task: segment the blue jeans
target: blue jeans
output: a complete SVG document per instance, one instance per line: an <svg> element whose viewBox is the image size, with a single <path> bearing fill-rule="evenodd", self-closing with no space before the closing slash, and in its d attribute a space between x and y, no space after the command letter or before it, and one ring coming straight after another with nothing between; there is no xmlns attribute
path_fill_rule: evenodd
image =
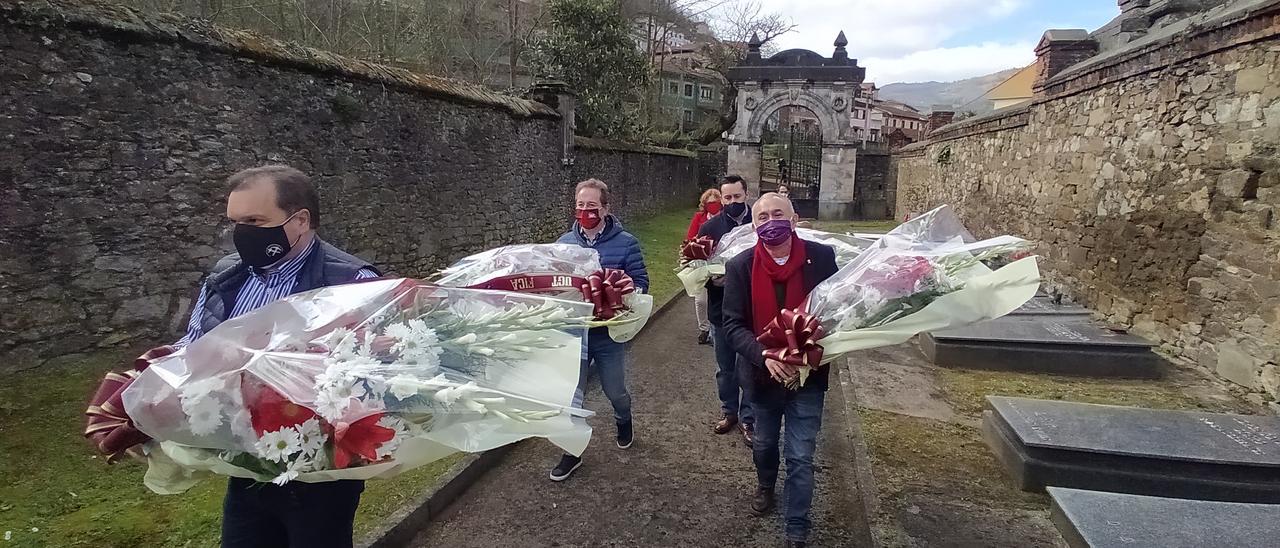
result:
<svg viewBox="0 0 1280 548"><path fill-rule="evenodd" d="M580 406L590 374L594 371L599 377L602 389L614 408L615 420L619 423L627 423L632 421L632 406L631 397L626 387L625 370L627 344L614 341L609 337L606 328L594 328L589 331L586 352L582 357L579 383L575 399L576 404Z"/></svg>
<svg viewBox="0 0 1280 548"><path fill-rule="evenodd" d="M224 501L221 546L227 548L350 548L353 544L353 521L364 486L364 481L348 480L317 483L291 482L282 486L234 477L229 479Z"/></svg>
<svg viewBox="0 0 1280 548"><path fill-rule="evenodd" d="M821 425L825 395L824 391L811 386L793 392L775 384L768 386L757 386L759 392L753 395L752 403L756 421L753 448L753 457L760 487L770 490L774 489L778 478L779 456L779 439L784 419L786 423L783 451L787 467L787 473L782 500L785 537L793 541L806 541L812 525L810 514L814 487L814 456L817 438Z"/></svg>
<svg viewBox="0 0 1280 548"><path fill-rule="evenodd" d="M737 354L730 346L725 336L724 327L713 325L712 330L715 356L717 363L716 379L719 399L721 403L722 412L726 415L737 416L743 425L750 427L755 423L752 408L745 390L741 390L737 368Z"/></svg>

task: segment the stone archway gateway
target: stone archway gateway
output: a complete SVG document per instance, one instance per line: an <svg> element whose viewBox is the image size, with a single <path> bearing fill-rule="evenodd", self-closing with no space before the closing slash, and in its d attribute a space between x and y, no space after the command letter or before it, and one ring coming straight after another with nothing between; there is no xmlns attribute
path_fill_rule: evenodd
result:
<svg viewBox="0 0 1280 548"><path fill-rule="evenodd" d="M757 36L752 36L746 60L729 71L729 78L739 90L737 100L737 120L729 135L728 171L747 178L753 194L772 191L783 178L804 175L792 169L798 159L802 169L816 163L816 176L795 179L803 188L803 195L797 194L793 200L802 215L828 219L852 219L855 213L854 179L859 141L853 139L850 112L866 72L846 53L847 39L842 31L837 38L833 55L829 59L810 50L795 49L783 51L766 59L760 53L761 42ZM786 153L786 174L777 164L777 158ZM788 140L788 147L779 147L783 138ZM766 159L774 165L763 165Z"/></svg>

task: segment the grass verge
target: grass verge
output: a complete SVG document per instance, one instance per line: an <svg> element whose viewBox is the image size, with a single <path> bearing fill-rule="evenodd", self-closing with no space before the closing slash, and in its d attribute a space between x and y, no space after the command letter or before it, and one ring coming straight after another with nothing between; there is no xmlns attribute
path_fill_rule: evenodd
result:
<svg viewBox="0 0 1280 548"><path fill-rule="evenodd" d="M650 279L650 292L655 298L655 306L660 306L669 297L679 290L681 286L676 274L679 256L679 250L694 212L693 208L675 210L643 218L623 220L624 227L640 241Z"/></svg>

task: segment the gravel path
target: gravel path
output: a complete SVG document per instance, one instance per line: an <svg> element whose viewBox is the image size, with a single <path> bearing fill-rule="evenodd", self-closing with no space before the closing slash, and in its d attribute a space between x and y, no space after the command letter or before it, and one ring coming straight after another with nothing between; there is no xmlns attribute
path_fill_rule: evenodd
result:
<svg viewBox="0 0 1280 548"><path fill-rule="evenodd" d="M587 406L598 414L590 421L596 432L582 467L566 482L554 483L546 477L560 456L557 448L539 439L521 443L411 544L416 547L772 547L781 545L781 519L777 513L763 519L751 516L749 506L755 478L749 451L737 435L715 436L710 426L719 416L714 384L715 363L711 346L697 346L691 298L676 297L681 300L632 343L628 366L628 380L634 403L637 442L628 450L616 449L610 406L595 384L589 391ZM867 546L869 535L855 486L853 453L842 391L835 382L828 396L817 460L816 524L811 546Z"/></svg>

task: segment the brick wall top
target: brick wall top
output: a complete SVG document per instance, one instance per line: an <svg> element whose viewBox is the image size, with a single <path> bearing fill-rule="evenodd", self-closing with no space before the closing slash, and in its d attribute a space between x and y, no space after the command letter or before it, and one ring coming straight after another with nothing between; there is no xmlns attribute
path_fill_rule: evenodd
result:
<svg viewBox="0 0 1280 548"><path fill-rule="evenodd" d="M255 59L260 62L323 74L331 74L372 81L449 100L498 108L520 117L559 117L555 110L538 102L497 93L481 86L355 59L266 37L250 32L225 28L202 21L161 14L144 14L130 8L96 0L43 0L36 2L17 0L0 0L0 19L11 25L45 27L52 26L103 31L107 34L124 35L131 39L177 44Z"/></svg>

